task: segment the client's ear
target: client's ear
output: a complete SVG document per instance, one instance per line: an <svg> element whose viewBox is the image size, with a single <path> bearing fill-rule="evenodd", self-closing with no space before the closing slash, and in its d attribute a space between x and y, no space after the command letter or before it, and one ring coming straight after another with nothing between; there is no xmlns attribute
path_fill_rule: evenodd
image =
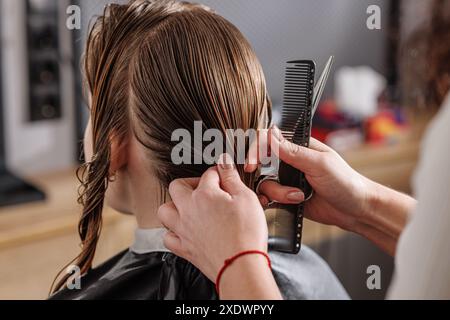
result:
<svg viewBox="0 0 450 320"><path fill-rule="evenodd" d="M128 138L122 138L118 136L113 134L110 138L111 158L110 157L109 175L110 177L114 176L120 169L127 165L128 157L127 158L128 150Z"/></svg>

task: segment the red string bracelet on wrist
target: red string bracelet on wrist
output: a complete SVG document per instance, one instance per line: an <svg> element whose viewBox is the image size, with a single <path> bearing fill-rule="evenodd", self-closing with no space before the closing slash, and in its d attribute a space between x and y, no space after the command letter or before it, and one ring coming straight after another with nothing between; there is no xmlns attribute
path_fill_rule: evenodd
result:
<svg viewBox="0 0 450 320"><path fill-rule="evenodd" d="M267 260L269 268L272 269L271 262L270 258L267 253L257 250L248 250L250 251L245 251L241 252L230 258L226 260L225 261L223 266L220 270L217 276L216 281L216 291L220 298L220 281L226 269L234 262L241 257L248 255L257 254L255 255L260 255L264 256Z"/></svg>

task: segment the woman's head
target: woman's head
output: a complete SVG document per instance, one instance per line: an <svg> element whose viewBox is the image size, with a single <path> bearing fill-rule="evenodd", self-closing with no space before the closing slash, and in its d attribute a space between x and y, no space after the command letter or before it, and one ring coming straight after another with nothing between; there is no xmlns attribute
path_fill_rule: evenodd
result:
<svg viewBox="0 0 450 320"><path fill-rule="evenodd" d="M90 101L91 119L86 135L85 151L87 160L81 178L83 187L80 199L84 207L79 230L84 249L76 261L84 274L91 266L101 226L101 213L105 196L109 204L120 210L132 213L132 209L127 207L127 187L120 182L120 171L131 162L139 163L155 177L155 183L164 191L173 179L187 177L199 177L209 166L205 164L174 164L171 159L172 150L178 142L172 142L172 133L178 129L186 129L194 136L194 121L202 121L204 129L218 128L224 135L227 129L256 129L267 126L270 121L271 108L263 72L258 60L249 44L238 30L230 23L201 5L171 1L151 1L137 0L125 5L111 4L105 10L104 15L97 19L90 32L85 53L85 74ZM248 186L252 186L255 177L251 174L245 174L243 168L239 165L241 176ZM138 160L129 158L131 153L141 155ZM155 190L148 190L149 196L155 195Z"/></svg>

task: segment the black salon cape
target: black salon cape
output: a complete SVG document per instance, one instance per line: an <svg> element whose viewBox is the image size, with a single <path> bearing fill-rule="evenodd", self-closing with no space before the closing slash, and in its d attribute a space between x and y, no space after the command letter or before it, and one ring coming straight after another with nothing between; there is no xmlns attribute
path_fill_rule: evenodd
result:
<svg viewBox="0 0 450 320"><path fill-rule="evenodd" d="M214 284L210 281L196 268L185 260L170 253L153 252L153 253L138 254L129 249L120 253L98 267L89 271L86 275L81 278L81 290L64 288L49 299L62 300L82 299L87 300L218 300ZM271 252L272 268L274 276L283 298L289 300L335 300L350 299L342 285L326 262L307 246L303 246L301 254L295 255Z"/></svg>
<svg viewBox="0 0 450 320"><path fill-rule="evenodd" d="M74 300L78 299L87 300L218 300L214 284L205 277L200 271L187 261L170 253L161 253L135 254L130 249L120 253L98 267L89 271L86 275L81 278L81 290L64 288L49 299L54 300Z"/></svg>

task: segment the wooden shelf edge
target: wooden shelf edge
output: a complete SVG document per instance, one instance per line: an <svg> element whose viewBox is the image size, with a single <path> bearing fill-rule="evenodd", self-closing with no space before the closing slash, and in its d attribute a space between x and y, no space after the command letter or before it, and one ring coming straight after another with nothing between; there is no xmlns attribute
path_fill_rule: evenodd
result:
<svg viewBox="0 0 450 320"><path fill-rule="evenodd" d="M48 239L65 234L74 234L77 232L78 216L62 216L62 217L42 222L38 224L34 224L10 231L0 233L0 251ZM108 226L115 223L121 219L120 215L116 213L108 212L103 215L103 227Z"/></svg>

